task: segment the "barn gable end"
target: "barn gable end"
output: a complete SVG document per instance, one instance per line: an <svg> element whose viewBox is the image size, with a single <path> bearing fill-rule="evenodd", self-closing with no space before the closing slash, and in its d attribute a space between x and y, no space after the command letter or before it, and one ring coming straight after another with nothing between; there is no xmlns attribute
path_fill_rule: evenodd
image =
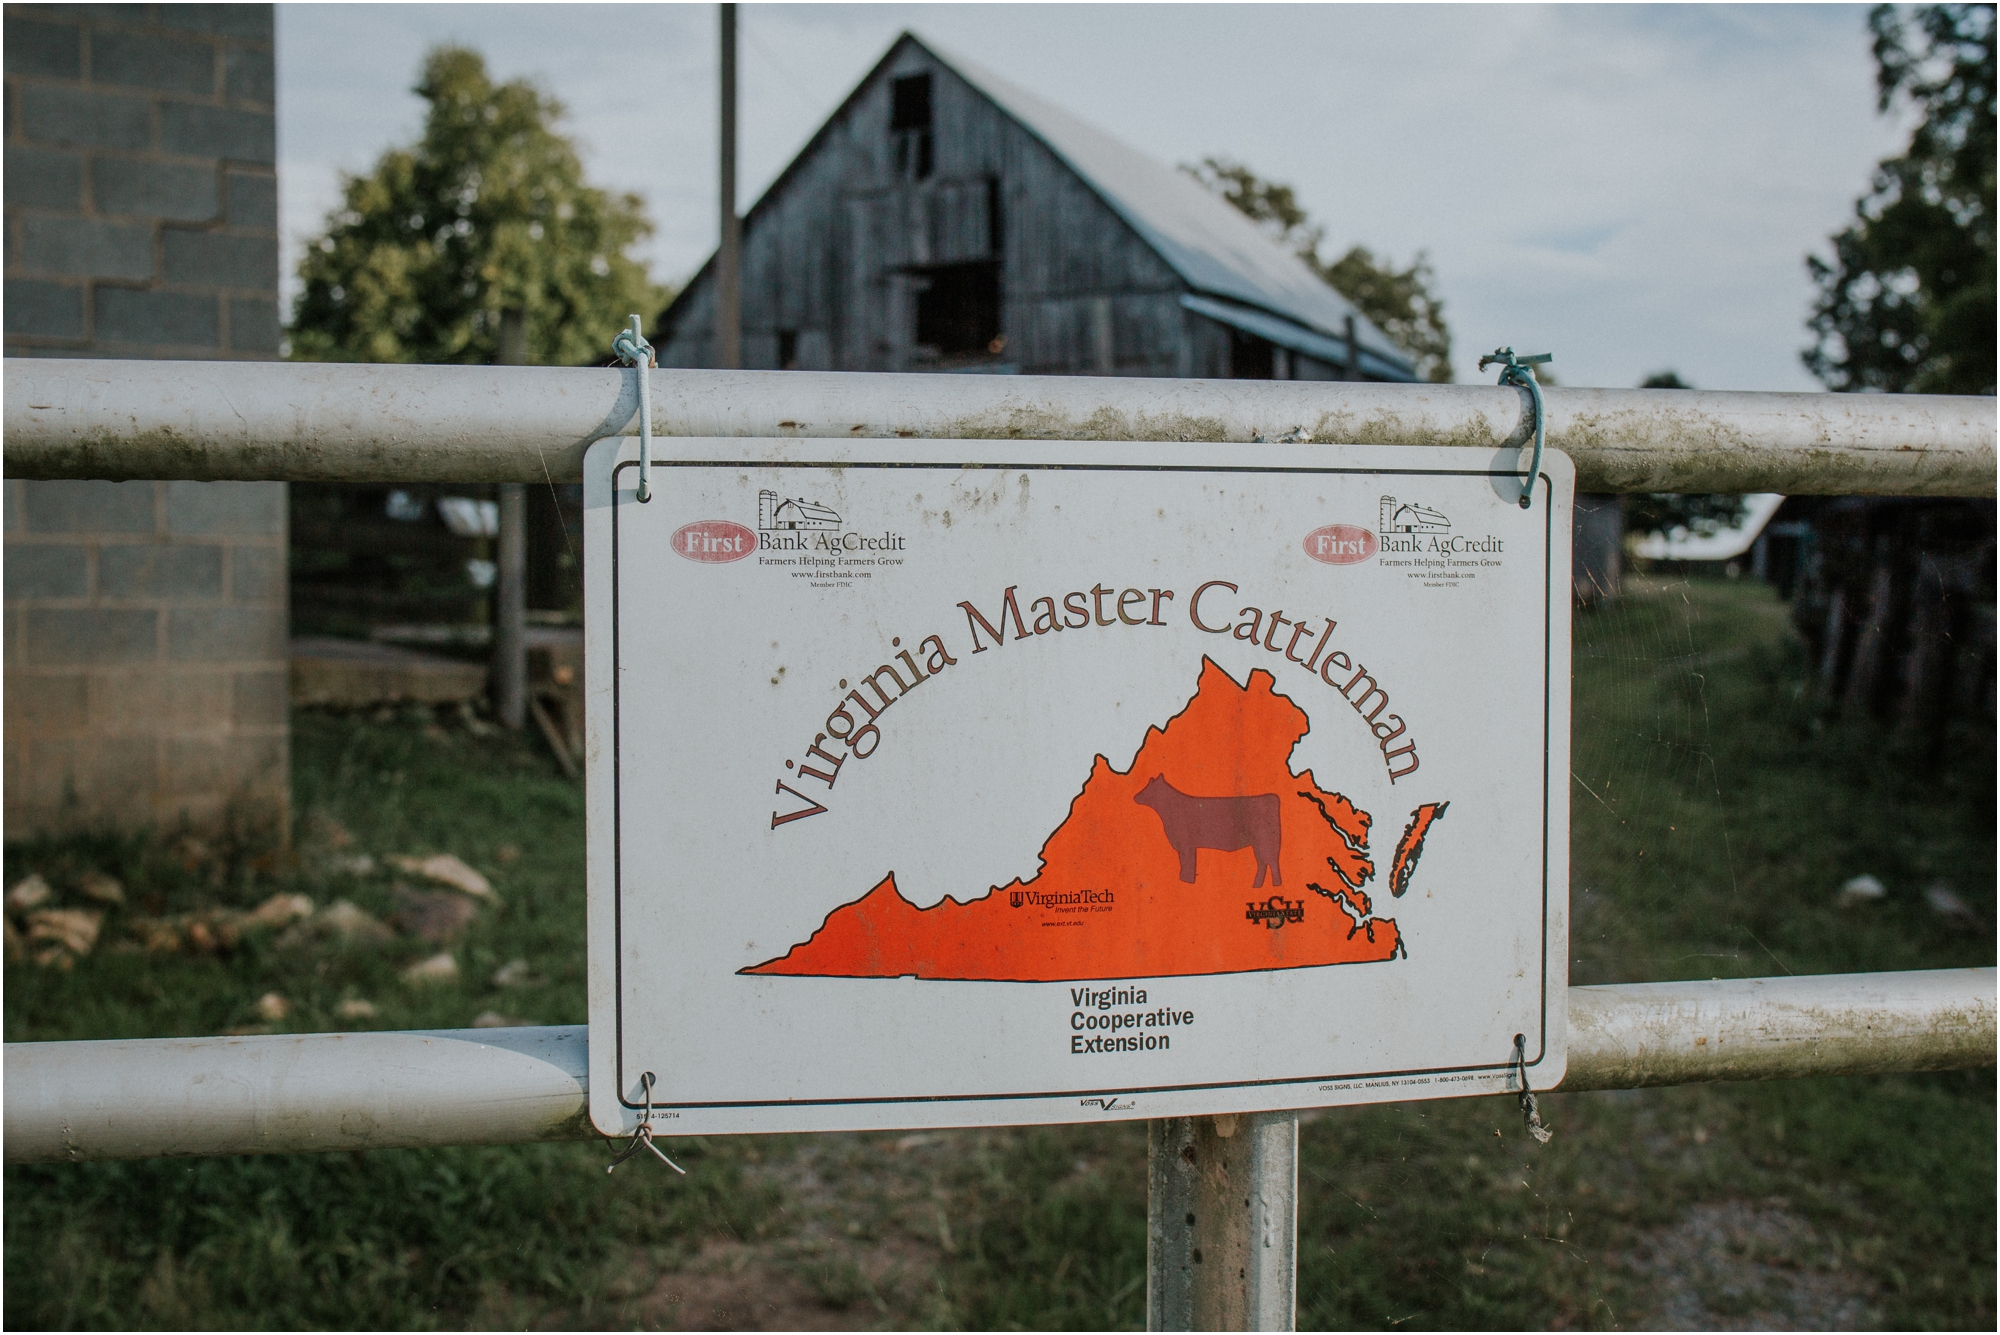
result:
<svg viewBox="0 0 2000 1335"><path fill-rule="evenodd" d="M743 219L742 366L751 369L1337 378L1347 373L1343 318L1353 311L1299 262L1199 187L962 60L948 59L905 33ZM661 318L655 339L662 366L713 366L714 294L711 259ZM1365 379L1410 379L1409 360L1363 319L1357 337Z"/></svg>

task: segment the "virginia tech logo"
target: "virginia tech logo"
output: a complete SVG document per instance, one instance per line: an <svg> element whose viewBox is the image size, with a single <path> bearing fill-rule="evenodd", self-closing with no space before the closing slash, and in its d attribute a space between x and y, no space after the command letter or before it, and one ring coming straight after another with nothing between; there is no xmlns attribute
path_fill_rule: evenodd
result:
<svg viewBox="0 0 2000 1335"><path fill-rule="evenodd" d="M1450 532L1451 521L1441 513L1415 502L1400 502L1393 496L1385 495L1380 498L1380 515L1378 529L1381 534L1439 534Z"/></svg>

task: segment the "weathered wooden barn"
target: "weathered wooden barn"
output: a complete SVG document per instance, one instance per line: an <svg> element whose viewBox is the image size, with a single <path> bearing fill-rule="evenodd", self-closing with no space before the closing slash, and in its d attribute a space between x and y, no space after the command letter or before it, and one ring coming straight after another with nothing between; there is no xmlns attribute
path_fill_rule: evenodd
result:
<svg viewBox="0 0 2000 1335"><path fill-rule="evenodd" d="M1413 360L1291 252L1196 182L969 62L942 54L905 32L742 221L742 364L745 368L1411 381ZM713 258L662 316L653 337L661 366L713 366L715 286Z"/></svg>

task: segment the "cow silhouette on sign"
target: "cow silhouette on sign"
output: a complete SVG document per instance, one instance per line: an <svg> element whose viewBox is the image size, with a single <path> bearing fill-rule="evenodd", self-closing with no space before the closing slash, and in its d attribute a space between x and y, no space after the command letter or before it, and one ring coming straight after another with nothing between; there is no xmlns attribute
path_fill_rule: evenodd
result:
<svg viewBox="0 0 2000 1335"><path fill-rule="evenodd" d="M1252 889L1262 887L1267 869L1274 887L1282 885L1278 864L1281 840L1280 804L1278 794L1223 797L1196 797L1181 792L1165 781L1163 774L1154 776L1134 798L1135 803L1152 808L1160 818L1168 841L1180 858L1180 880L1191 884L1196 881L1197 850L1235 851L1247 847L1252 850L1258 867Z"/></svg>

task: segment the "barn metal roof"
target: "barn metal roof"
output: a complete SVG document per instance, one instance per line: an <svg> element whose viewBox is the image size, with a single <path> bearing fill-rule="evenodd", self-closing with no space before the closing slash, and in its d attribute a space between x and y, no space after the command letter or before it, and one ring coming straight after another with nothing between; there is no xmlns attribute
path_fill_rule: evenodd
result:
<svg viewBox="0 0 2000 1335"><path fill-rule="evenodd" d="M1029 130L1102 197L1111 208L1196 291L1256 307L1332 337L1344 349L1345 319L1355 317L1357 340L1371 360L1387 364L1366 369L1399 378L1414 378L1413 360L1298 257L1234 208L1184 173L1164 165L972 61L906 34Z"/></svg>
<svg viewBox="0 0 2000 1335"><path fill-rule="evenodd" d="M1178 300L1183 308L1291 350L1315 358L1335 367L1344 367L1348 360L1345 339L1328 337L1297 323L1255 308L1237 305L1195 293L1183 293ZM1360 333L1358 316L1356 342L1362 344L1359 368L1363 374L1394 380L1409 376L1409 365L1401 360L1391 361L1374 352Z"/></svg>

